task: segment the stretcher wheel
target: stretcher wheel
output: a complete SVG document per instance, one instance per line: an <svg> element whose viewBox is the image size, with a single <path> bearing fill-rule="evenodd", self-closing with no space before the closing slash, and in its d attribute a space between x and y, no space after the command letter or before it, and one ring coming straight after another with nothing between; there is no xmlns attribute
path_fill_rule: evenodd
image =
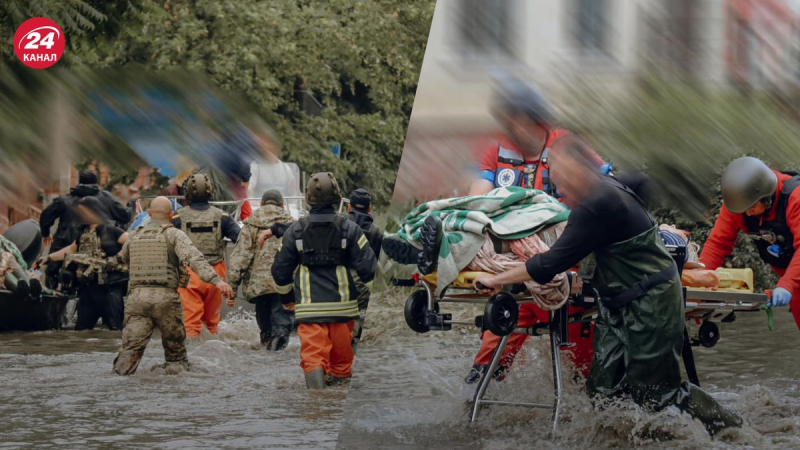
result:
<svg viewBox="0 0 800 450"><path fill-rule="evenodd" d="M418 333L425 333L431 330L430 329L425 322L428 305L428 295L426 290L419 290L414 292L407 298L404 313L406 323L412 330Z"/></svg>
<svg viewBox="0 0 800 450"><path fill-rule="evenodd" d="M698 334L699 340L701 345L707 348L711 348L715 346L719 340L720 336L718 327L716 323L708 321L704 321L701 325L699 329Z"/></svg>
<svg viewBox="0 0 800 450"><path fill-rule="evenodd" d="M519 308L517 302L510 294L504 293L499 293L489 299L486 305L484 313L484 324L489 331L496 335L501 337L511 334L516 327L519 314Z"/></svg>

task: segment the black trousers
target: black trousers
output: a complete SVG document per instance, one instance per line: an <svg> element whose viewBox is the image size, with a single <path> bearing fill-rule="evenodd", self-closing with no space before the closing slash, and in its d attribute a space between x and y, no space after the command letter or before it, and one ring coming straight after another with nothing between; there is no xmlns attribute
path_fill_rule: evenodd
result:
<svg viewBox="0 0 800 450"><path fill-rule="evenodd" d="M116 283L105 285L90 284L80 286L77 312L78 314L75 330L90 330L94 328L97 322L101 318L105 326L112 330L122 330L124 315L124 304L123 300L125 288L125 283Z"/></svg>
<svg viewBox="0 0 800 450"><path fill-rule="evenodd" d="M283 309L283 301L287 301L287 297L293 298L293 293L287 294L267 294L251 299L255 305L256 319L261 332L261 338L262 342L266 342L270 338L280 336L288 336L291 332L294 325L294 312Z"/></svg>

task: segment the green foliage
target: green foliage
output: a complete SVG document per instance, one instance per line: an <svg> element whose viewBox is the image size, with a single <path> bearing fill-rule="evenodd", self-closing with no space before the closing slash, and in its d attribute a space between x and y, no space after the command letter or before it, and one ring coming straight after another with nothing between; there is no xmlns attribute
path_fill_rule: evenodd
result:
<svg viewBox="0 0 800 450"><path fill-rule="evenodd" d="M114 68L139 64L150 70L187 69L202 73L216 85L246 97L277 130L283 143L284 160L297 162L304 171L333 170L346 189L362 187L371 191L377 206L387 205L399 162L435 1L421 0L406 2L399 6L387 0L339 0L321 1L299 0L206 0L109 2L96 0L42 0L31 3L11 0L0 5L0 33L9 41L17 24L33 14L54 18L68 34L67 67ZM311 95L322 106L320 115L308 115L301 105L301 90ZM331 142L342 143L342 160L334 158L327 145ZM14 54L4 49L3 58L15 64Z"/></svg>

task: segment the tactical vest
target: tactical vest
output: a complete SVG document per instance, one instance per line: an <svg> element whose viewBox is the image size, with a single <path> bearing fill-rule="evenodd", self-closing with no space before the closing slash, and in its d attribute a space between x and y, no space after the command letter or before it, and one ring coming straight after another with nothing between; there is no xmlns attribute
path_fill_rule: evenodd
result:
<svg viewBox="0 0 800 450"><path fill-rule="evenodd" d="M88 226L80 236L79 240L78 253L92 257L105 258L107 257L102 248L101 240L97 232L98 231L92 231Z"/></svg>
<svg viewBox="0 0 800 450"><path fill-rule="evenodd" d="M159 225L151 224L138 230L130 240L128 244L129 248L130 262L129 267L130 279L129 284L130 288L139 287L163 287L171 289L176 289L182 286L182 275L180 271L181 265L170 242L166 238L166 232L172 225Z"/></svg>
<svg viewBox="0 0 800 450"><path fill-rule="evenodd" d="M320 214L302 218L299 220L302 231L301 238L296 242L297 248L301 253L301 265L308 267L343 266L347 265L347 240L344 235L344 228L347 218L338 214Z"/></svg>
<svg viewBox="0 0 800 450"><path fill-rule="evenodd" d="M195 247L202 253L209 264L216 264L224 260L224 241L222 235L221 229L224 212L217 208L213 207L203 211L198 210L187 207L180 210L181 229L190 239Z"/></svg>
<svg viewBox="0 0 800 450"><path fill-rule="evenodd" d="M545 181L542 177L543 173L539 173L540 168L545 169L545 159L549 151L550 146L558 139L568 134L567 130L552 130L548 134L545 144L545 147L540 154L540 158L536 162L530 163L526 163L523 155L518 151L498 145L497 162L497 169L494 179L494 188L516 186L524 187L529 189L540 188L550 194L540 183L537 183L537 174L540 181Z"/></svg>
<svg viewBox="0 0 800 450"><path fill-rule="evenodd" d="M794 237L789 226L786 221L786 211L791 194L800 184L800 174L787 173L794 176L784 182L776 204L775 218L771 221L763 221L758 217L745 215L745 222L748 234L753 239L763 261L775 267L782 268L788 267L795 253L794 244Z"/></svg>

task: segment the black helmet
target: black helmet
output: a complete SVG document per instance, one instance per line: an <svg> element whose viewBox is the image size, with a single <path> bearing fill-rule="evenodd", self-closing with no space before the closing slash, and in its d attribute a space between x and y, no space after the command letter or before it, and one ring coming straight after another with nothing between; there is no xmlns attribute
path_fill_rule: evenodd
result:
<svg viewBox="0 0 800 450"><path fill-rule="evenodd" d="M498 84L494 94L493 106L497 110L521 113L533 120L543 127L550 127L556 124L555 117L547 100L531 85L513 77L505 76L497 80Z"/></svg>
<svg viewBox="0 0 800 450"><path fill-rule="evenodd" d="M767 165L757 158L749 157L741 157L730 163L723 173L721 180L721 186L723 202L727 209L736 214L741 214L754 206L760 201L771 198L777 190L778 180L776 175Z"/></svg>
<svg viewBox="0 0 800 450"><path fill-rule="evenodd" d="M341 192L337 181L332 173L327 172L317 173L312 175L308 182L306 190L306 202L312 206L318 206L339 203L341 200Z"/></svg>
<svg viewBox="0 0 800 450"><path fill-rule="evenodd" d="M186 199L190 202L200 202L209 201L212 197L214 193L213 187L207 175L200 173L195 173L188 177L184 182L182 188Z"/></svg>

